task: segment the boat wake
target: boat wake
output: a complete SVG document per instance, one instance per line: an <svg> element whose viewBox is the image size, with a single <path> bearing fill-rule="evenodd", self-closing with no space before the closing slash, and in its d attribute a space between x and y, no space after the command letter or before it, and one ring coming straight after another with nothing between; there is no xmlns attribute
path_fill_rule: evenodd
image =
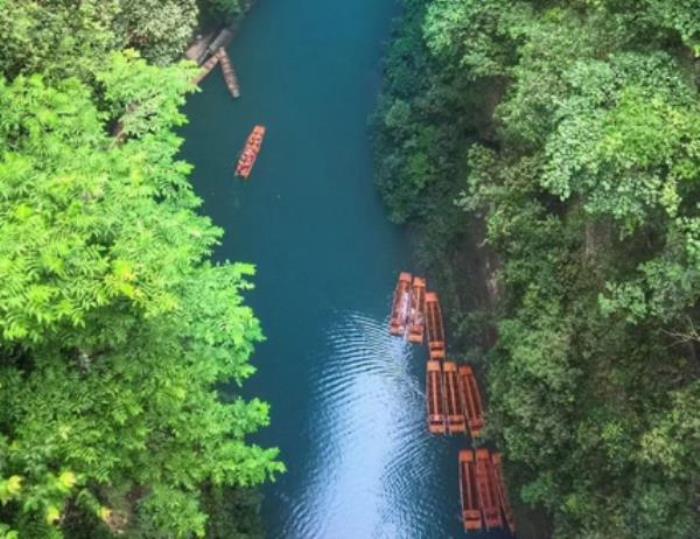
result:
<svg viewBox="0 0 700 539"><path fill-rule="evenodd" d="M303 472L304 481L289 507L281 536L304 538L389 538L414 536L436 511L445 510L440 500L427 499L416 505L415 494L428 491L441 455L429 450L430 439L425 428L425 398L415 373L414 348L404 341L390 338L386 330L388 320L376 320L358 313L340 313L332 318L337 321L327 332L326 358L319 358L312 373L312 408L319 416L310 420L309 440L314 458Z"/></svg>

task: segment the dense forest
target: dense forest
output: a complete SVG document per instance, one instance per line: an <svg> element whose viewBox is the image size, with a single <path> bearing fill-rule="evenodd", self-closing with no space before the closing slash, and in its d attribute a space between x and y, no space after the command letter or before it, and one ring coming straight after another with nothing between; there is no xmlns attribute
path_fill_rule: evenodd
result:
<svg viewBox="0 0 700 539"><path fill-rule="evenodd" d="M94 537L258 537L258 496L252 488L283 470L276 451L247 443L245 437L268 423L268 405L256 399L244 400L237 389L255 371L249 361L254 345L262 339L260 324L241 297L251 286L252 266L241 264L213 264L209 258L223 233L197 211L200 204L189 183L190 166L177 158L181 141L175 130L186 120L180 111L197 68L193 64L179 61L203 14L220 19L240 16L248 3L236 0L98 0L0 0L0 462L0 538Z"/></svg>
<svg viewBox="0 0 700 539"><path fill-rule="evenodd" d="M405 12L396 29L386 63L385 86L375 122L379 187L394 221L409 223L416 232L419 258L447 292L455 355L479 361L489 390L489 439L505 449L513 500L547 518L534 537L635 539L694 538L700 529L700 358L700 97L700 7L697 0L405 0Z"/></svg>

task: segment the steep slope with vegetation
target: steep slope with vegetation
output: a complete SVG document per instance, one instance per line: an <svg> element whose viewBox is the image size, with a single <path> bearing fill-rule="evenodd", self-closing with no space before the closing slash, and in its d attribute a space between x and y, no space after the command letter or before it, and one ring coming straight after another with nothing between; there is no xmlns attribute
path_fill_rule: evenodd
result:
<svg viewBox="0 0 700 539"><path fill-rule="evenodd" d="M455 294L451 320L462 352L474 344L473 334L490 334L496 345L468 352L480 356L489 384L491 437L504 447L511 462L512 491L521 501L549 512L555 537L606 538L693 538L699 529L700 469L696 456L700 448L700 370L697 357L700 287L700 102L698 98L700 11L696 1L602 1L409 0L388 60L385 93L376 118L379 184L394 220L413 222L421 232L421 248ZM466 312L474 287L466 283L480 278L459 254L465 244L474 247L482 238L499 261L489 273L492 303L480 298L480 311Z"/></svg>
<svg viewBox="0 0 700 539"><path fill-rule="evenodd" d="M248 359L263 333L252 311L243 304L242 293L251 287L252 266L241 264L213 265L208 259L223 233L196 212L200 203L188 181L190 166L176 158L181 142L173 130L186 120L179 111L196 68L188 63L172 63L186 45L198 16L194 0L143 3L127 1L41 2L9 0L0 11L0 399L0 538L107 537L122 533L129 537L257 537L256 496L245 490L284 470L275 451L246 443L246 436L268 423L268 405L255 399L246 402L233 387L220 392L223 383L237 387L255 371ZM124 130L119 142L112 135L118 120Z"/></svg>

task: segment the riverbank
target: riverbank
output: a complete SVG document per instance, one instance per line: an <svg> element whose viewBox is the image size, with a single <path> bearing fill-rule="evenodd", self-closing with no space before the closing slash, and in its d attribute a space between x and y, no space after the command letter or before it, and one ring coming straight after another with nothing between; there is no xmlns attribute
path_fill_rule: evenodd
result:
<svg viewBox="0 0 700 539"><path fill-rule="evenodd" d="M486 223L481 215L466 212L458 203L464 193L468 171L465 167L464 150L478 140L489 141L494 137L490 118L504 88L498 84L490 86L472 83L446 71L426 48L423 33L427 0L407 0L405 4L403 16L395 22L390 49L385 62L385 80L379 106L372 119L378 185L393 221L406 224L419 271L430 276L441 293L450 345L449 352L453 359L475 363L480 380L488 382L489 352L497 341L496 323L502 292L498 283L500 260L486 241ZM546 514L523 504L518 492L527 473L513 463L507 463L506 476L511 489L519 536L525 539L541 539L551 536L551 524ZM498 441L499 425L489 422L485 440Z"/></svg>

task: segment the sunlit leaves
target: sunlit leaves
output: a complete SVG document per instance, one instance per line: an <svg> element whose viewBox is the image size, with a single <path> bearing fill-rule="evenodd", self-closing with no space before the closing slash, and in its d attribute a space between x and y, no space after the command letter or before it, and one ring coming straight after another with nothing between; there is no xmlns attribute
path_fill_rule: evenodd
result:
<svg viewBox="0 0 700 539"><path fill-rule="evenodd" d="M245 401L234 393L224 401L216 387L230 382L238 386L255 371L249 363L254 344L262 339L260 324L241 298L255 269L243 264L213 266L207 261L222 232L195 211L200 203L187 179L191 166L176 160L181 140L170 130L185 120L178 110L190 85L191 70L186 64L156 69L132 53L116 53L99 67L97 83L108 113L97 110L91 90L73 78L54 84L39 76L17 77L12 83L0 82L0 105L6 112L0 120L0 407L0 498L13 506L5 513L10 529L36 536L57 537L77 519L103 531L128 531L136 536L187 537L204 534L206 519L199 502L203 484L253 487L285 469L277 460L277 450L246 444L246 437L269 423L269 406L257 400ZM126 135L118 145L110 135L109 123L121 117Z"/></svg>

